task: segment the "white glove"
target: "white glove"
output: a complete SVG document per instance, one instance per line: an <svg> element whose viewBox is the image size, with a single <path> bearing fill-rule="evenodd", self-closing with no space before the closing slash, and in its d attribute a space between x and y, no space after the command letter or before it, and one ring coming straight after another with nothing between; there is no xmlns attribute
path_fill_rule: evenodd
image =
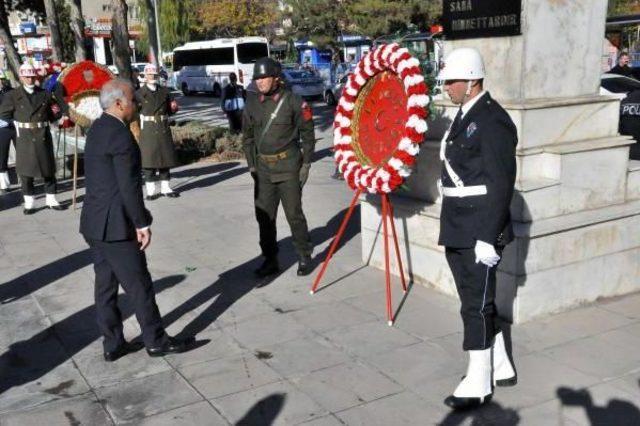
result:
<svg viewBox="0 0 640 426"><path fill-rule="evenodd" d="M500 259L500 257L495 250L494 246L485 242L478 240L476 244L474 249L476 258L476 263L480 262L487 266L492 267L496 265Z"/></svg>
<svg viewBox="0 0 640 426"><path fill-rule="evenodd" d="M3 120L0 120L0 128L5 128L9 126L9 123Z"/></svg>

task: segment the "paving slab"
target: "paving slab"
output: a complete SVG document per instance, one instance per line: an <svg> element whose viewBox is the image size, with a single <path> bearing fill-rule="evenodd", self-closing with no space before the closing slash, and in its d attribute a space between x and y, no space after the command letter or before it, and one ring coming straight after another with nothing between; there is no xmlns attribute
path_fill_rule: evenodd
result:
<svg viewBox="0 0 640 426"><path fill-rule="evenodd" d="M62 399L29 409L16 412L3 413L0 420L0 424L4 426L17 426L36 425L59 426L81 425L104 426L109 426L114 424L109 416L103 407L93 394L89 394L78 397Z"/></svg>
<svg viewBox="0 0 640 426"><path fill-rule="evenodd" d="M282 380L281 376L252 353L248 353L237 356L221 359L178 368L182 375L203 395L209 399L220 397L226 395L245 391Z"/></svg>
<svg viewBox="0 0 640 426"><path fill-rule="evenodd" d="M119 383L113 386L94 388L98 397L117 424L128 422L136 422L143 418L177 408L189 405L202 400L201 396L179 375L173 371L162 373L137 380Z"/></svg>

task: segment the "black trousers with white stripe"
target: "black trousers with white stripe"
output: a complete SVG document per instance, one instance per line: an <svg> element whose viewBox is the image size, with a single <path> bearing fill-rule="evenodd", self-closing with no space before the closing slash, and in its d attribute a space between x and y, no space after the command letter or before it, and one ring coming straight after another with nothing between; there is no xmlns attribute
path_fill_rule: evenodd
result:
<svg viewBox="0 0 640 426"><path fill-rule="evenodd" d="M446 258L452 272L461 303L461 313L464 329L463 350L480 350L490 348L496 333L500 331L499 321L495 305L496 283L496 273L497 265L491 268L481 263L475 263L475 252L473 248L461 249L446 247ZM498 255L502 254L502 248L496 248Z"/></svg>

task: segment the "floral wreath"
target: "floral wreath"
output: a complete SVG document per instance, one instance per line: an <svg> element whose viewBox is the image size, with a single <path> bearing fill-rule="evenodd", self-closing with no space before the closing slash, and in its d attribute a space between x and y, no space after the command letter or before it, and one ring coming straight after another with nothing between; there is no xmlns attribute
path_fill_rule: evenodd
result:
<svg viewBox="0 0 640 426"><path fill-rule="evenodd" d="M339 170L350 187L372 193L389 193L401 186L410 175L427 127L426 119L430 100L427 87L418 60L411 55L408 49L402 48L396 43L382 45L362 58L348 79L337 107L334 122L334 157ZM383 165L373 167L366 164L362 164L354 150L352 135L352 121L357 98L368 81L384 71L389 71L402 80L405 92L408 98L406 105L408 115L402 135L392 156Z"/></svg>

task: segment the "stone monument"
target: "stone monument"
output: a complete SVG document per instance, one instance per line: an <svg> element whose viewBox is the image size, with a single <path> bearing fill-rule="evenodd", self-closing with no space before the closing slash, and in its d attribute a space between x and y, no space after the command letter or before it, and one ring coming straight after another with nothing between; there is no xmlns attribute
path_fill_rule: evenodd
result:
<svg viewBox="0 0 640 426"><path fill-rule="evenodd" d="M607 297L640 291L640 161L628 160L632 138L618 135L619 97L599 95L602 48L607 8L607 0L522 0L517 35L455 39L442 42L445 54L458 47L474 47L483 54L487 72L485 87L507 110L518 129L516 190L511 208L516 238L505 250L498 274L497 304L499 311L517 323ZM437 246L440 206L436 182L441 166L438 158L439 142L458 108L443 97L435 101L437 113L429 122L430 127L414 173L408 181L409 190L394 194L395 220L401 242L406 272L416 281L455 296L456 289L441 246ZM361 208L362 251L365 262L381 268L383 260L380 241L380 207L374 198L363 198ZM446 1L445 7L467 8L464 22L448 22L453 29L480 30L496 24L513 24L513 16L502 15L498 20L472 14L479 0Z"/></svg>

